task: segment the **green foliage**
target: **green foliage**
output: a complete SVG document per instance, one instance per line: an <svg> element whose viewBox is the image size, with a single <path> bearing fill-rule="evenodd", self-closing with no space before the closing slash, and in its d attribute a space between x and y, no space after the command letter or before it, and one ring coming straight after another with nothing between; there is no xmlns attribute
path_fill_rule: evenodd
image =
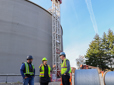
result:
<svg viewBox="0 0 114 85"><path fill-rule="evenodd" d="M87 59L85 63L88 65L89 65L101 68L102 70L109 69L113 69L114 61L114 36L113 32L109 29L108 34L107 36L106 33L104 33L102 38L100 38L98 34L95 35L94 40L90 43L89 47L85 56Z"/></svg>

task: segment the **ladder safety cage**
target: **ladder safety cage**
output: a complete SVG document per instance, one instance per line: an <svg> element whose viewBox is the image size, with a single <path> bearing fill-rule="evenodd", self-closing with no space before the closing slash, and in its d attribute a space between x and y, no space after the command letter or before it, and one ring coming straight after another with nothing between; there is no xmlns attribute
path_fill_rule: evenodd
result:
<svg viewBox="0 0 114 85"><path fill-rule="evenodd" d="M62 2L62 0L51 0L52 2L52 11L51 9L52 17L52 65L56 65L56 67L53 71L52 74L56 74L55 75L57 81L58 74L60 78L60 74L57 72L60 72L60 65L61 61L59 57L60 51L61 53L62 47L61 49L62 44L61 39L62 41L61 37L62 33L61 24L60 25L61 21L60 18L61 20L60 16L61 18L60 13L60 5Z"/></svg>

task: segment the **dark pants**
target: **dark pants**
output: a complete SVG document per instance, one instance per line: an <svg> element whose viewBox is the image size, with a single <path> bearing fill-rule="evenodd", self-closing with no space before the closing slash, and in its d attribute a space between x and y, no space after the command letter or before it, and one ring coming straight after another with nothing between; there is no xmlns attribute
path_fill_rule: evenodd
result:
<svg viewBox="0 0 114 85"><path fill-rule="evenodd" d="M68 75L62 75L62 84L65 85L70 85L69 78L71 77Z"/></svg>
<svg viewBox="0 0 114 85"><path fill-rule="evenodd" d="M48 83L40 83L40 85L48 85Z"/></svg>
<svg viewBox="0 0 114 85"><path fill-rule="evenodd" d="M29 85L27 84L31 85L34 85L34 77L30 77L30 78L23 79L23 85Z"/></svg>

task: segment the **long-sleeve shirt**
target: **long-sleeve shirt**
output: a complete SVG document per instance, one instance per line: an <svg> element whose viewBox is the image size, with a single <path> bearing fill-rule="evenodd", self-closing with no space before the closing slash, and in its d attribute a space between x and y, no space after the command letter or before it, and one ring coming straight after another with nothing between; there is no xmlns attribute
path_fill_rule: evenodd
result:
<svg viewBox="0 0 114 85"><path fill-rule="evenodd" d="M20 68L20 72L23 78L25 78L24 72L25 68L25 64L23 63ZM27 64L31 67L29 68L32 68L32 65L31 64ZM34 75L35 77L35 68L34 70ZM33 77L33 76L29 76L32 77Z"/></svg>

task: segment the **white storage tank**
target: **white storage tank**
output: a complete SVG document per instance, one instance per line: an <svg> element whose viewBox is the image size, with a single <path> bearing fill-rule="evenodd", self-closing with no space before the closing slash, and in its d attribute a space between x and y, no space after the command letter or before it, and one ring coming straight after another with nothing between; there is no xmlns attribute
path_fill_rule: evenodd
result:
<svg viewBox="0 0 114 85"><path fill-rule="evenodd" d="M26 61L26 56L28 55L32 55L34 59L33 62L34 65L36 69L36 75L38 75L39 73L39 65L42 63L41 60L44 56L45 57L48 59L48 64L51 65L52 63L52 23L52 15L46 10L40 6L28 1L24 0L0 0L0 66L0 75L4 75L2 76L0 76L0 82L4 82L6 79L6 74L16 74L16 75L20 74L20 67L22 63ZM21 76L18 78L15 77L17 76L8 76L7 79L8 82L14 82L21 81ZM38 77L36 76L36 80L34 81L38 81ZM61 29L62 31L62 28Z"/></svg>

